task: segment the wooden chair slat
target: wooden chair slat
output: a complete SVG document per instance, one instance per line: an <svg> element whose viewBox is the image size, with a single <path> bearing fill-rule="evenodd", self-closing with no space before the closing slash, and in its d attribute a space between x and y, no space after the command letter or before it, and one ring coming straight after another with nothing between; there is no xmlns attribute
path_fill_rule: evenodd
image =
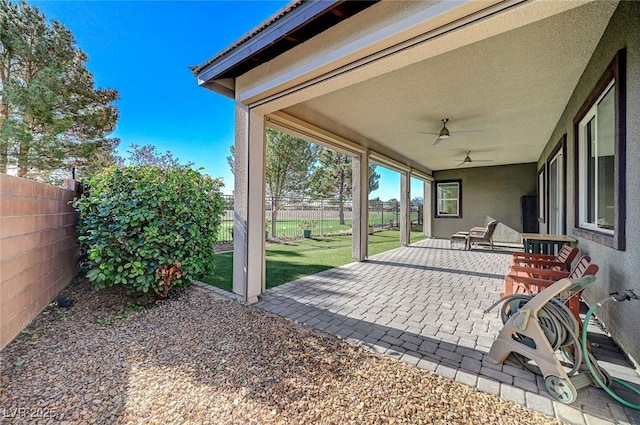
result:
<svg viewBox="0 0 640 425"><path fill-rule="evenodd" d="M540 292L560 279L566 277L573 278L577 278L589 275L595 275L599 268L596 264L592 264L589 256L582 256L571 272L565 272L548 269L527 267L512 265L510 272L505 278L504 291L501 296L517 293L532 294L530 293ZM579 294L576 294L565 302L569 308L579 321Z"/></svg>

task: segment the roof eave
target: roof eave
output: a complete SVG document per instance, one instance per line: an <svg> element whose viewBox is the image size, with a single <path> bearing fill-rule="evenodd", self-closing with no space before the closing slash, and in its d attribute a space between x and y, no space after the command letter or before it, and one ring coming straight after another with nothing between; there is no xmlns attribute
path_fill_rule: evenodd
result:
<svg viewBox="0 0 640 425"><path fill-rule="evenodd" d="M231 78L222 79L205 81L199 80L198 83L199 85L217 93L232 99L236 98L235 97L235 79Z"/></svg>
<svg viewBox="0 0 640 425"><path fill-rule="evenodd" d="M207 82L218 77L253 55L274 43L292 31L345 0L309 0L292 9L276 21L225 54L224 52L194 69L195 76L200 80Z"/></svg>
<svg viewBox="0 0 640 425"><path fill-rule="evenodd" d="M199 66L191 67L192 72L198 79L200 85L213 89L212 81L220 79L234 78L261 64L270 60L290 48L287 43L295 39L295 32L309 25L317 25L314 21L321 22L316 19L332 11L337 17L345 14L336 11L348 4L350 11L346 17L358 12L379 0L359 1L358 11L353 11L353 4L342 0L298 0L291 3L229 47ZM311 31L313 36L336 24L332 22L325 26L319 25L315 32ZM296 45L305 41L309 37L292 42ZM282 51L274 46L280 43L286 43L281 45ZM259 57L264 52L265 57ZM228 89L227 84L222 84Z"/></svg>

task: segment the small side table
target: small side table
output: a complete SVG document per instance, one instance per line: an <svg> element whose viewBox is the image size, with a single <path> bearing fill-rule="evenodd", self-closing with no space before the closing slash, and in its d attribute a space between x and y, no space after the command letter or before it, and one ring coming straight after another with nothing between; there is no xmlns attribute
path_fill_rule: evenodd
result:
<svg viewBox="0 0 640 425"><path fill-rule="evenodd" d="M458 232L450 236L450 247L453 248L455 243L456 244L463 244L463 246L465 250L469 249L469 233L467 232Z"/></svg>

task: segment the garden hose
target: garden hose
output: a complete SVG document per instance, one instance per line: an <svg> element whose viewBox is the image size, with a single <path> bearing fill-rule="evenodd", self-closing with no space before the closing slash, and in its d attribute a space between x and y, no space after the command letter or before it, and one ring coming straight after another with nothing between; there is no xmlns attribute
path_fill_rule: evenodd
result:
<svg viewBox="0 0 640 425"><path fill-rule="evenodd" d="M597 309L606 304L613 301L620 302L633 299L637 300L638 298L634 292L630 290L623 294L613 293L610 297L599 302L589 309L586 314L582 334L581 345L585 363L595 381L604 391L621 404L629 408L636 410L640 410L640 405L632 403L623 399L612 390L601 378L602 373L596 362L591 359L590 353L588 353L587 332L587 324L594 313ZM612 381L622 386L635 393L640 395L640 389L624 381L617 378L611 378Z"/></svg>

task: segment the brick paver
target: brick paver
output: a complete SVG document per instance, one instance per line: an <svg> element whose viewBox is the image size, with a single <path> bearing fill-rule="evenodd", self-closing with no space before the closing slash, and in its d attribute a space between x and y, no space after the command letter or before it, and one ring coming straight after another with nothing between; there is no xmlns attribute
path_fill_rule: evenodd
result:
<svg viewBox="0 0 640 425"><path fill-rule="evenodd" d="M290 282L267 291L256 305L263 309L305 324L415 366L516 402L534 410L553 415L568 423L640 423L640 414L620 407L599 388L579 389L577 401L571 405L563 405L553 400L546 390L543 380L516 363L493 365L484 359L502 326L497 309L488 313L483 312L498 299L511 256L509 251L476 249L471 251L451 250L448 241L431 239L376 255L362 263L353 263ZM626 377L637 375L621 354L615 369Z"/></svg>

